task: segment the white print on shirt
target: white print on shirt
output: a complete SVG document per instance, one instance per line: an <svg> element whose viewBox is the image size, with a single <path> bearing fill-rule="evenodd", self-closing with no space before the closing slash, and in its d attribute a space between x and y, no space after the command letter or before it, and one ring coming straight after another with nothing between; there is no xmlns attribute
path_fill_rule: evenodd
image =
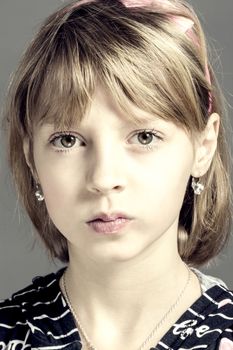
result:
<svg viewBox="0 0 233 350"><path fill-rule="evenodd" d="M210 329L210 327L206 325L203 325L199 327L195 328L193 327L197 324L197 320L187 320L179 324L175 325L173 332L174 335L179 335L182 340L184 340L189 336L193 334L194 331L195 333L198 338L202 338L204 336L209 333L216 332L220 333L221 335L222 331L221 329Z"/></svg>

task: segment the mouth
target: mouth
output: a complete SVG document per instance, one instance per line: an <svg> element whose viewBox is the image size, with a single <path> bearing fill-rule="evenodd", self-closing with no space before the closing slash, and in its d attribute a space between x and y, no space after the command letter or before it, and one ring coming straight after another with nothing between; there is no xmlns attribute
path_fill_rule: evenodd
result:
<svg viewBox="0 0 233 350"><path fill-rule="evenodd" d="M130 220L134 218L128 216L128 215L124 213L119 213L119 212L117 213L109 213L111 214L104 213L100 213L96 215L90 220L86 223L97 222L114 222L119 219L126 220Z"/></svg>
<svg viewBox="0 0 233 350"><path fill-rule="evenodd" d="M122 232L123 228L127 226L132 220L127 218L126 218L119 217L114 220L111 220L105 221L101 219L96 219L88 223L92 230L99 234L114 234Z"/></svg>

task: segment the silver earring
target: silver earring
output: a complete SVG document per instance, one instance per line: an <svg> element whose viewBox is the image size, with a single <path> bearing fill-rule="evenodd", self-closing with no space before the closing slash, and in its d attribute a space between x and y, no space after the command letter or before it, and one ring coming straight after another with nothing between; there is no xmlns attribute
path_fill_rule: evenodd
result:
<svg viewBox="0 0 233 350"><path fill-rule="evenodd" d="M194 191L194 192L196 195L200 195L204 189L204 185L199 182L199 180L196 181L194 177L192 177L192 183L191 185Z"/></svg>
<svg viewBox="0 0 233 350"><path fill-rule="evenodd" d="M38 184L36 184L36 189L35 196L39 202L43 201L44 200L44 196L41 190L42 189L40 189Z"/></svg>

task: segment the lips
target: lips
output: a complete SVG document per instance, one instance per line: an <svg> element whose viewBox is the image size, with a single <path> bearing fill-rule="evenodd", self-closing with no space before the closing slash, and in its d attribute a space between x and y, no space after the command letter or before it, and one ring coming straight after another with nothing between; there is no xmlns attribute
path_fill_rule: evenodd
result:
<svg viewBox="0 0 233 350"><path fill-rule="evenodd" d="M96 215L93 216L87 223L93 222L96 221L100 221L107 222L114 221L118 219L133 219L133 218L124 213L120 212L116 213L109 213L111 214L104 213L100 213Z"/></svg>
<svg viewBox="0 0 233 350"><path fill-rule="evenodd" d="M113 221L104 221L99 219L92 221L88 223L88 226L92 229L91 232L95 232L97 234L103 235L107 235L118 234L126 232L124 229L133 221L128 219L123 218L119 218Z"/></svg>

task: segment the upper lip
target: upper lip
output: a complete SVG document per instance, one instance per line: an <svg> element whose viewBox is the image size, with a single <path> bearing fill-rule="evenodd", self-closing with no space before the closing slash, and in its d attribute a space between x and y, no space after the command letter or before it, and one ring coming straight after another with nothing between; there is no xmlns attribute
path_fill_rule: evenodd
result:
<svg viewBox="0 0 233 350"><path fill-rule="evenodd" d="M125 213L120 212L108 213L103 213L103 212L93 216L87 223L88 223L95 220L100 219L107 222L108 221L113 221L119 218L132 219L134 219Z"/></svg>

